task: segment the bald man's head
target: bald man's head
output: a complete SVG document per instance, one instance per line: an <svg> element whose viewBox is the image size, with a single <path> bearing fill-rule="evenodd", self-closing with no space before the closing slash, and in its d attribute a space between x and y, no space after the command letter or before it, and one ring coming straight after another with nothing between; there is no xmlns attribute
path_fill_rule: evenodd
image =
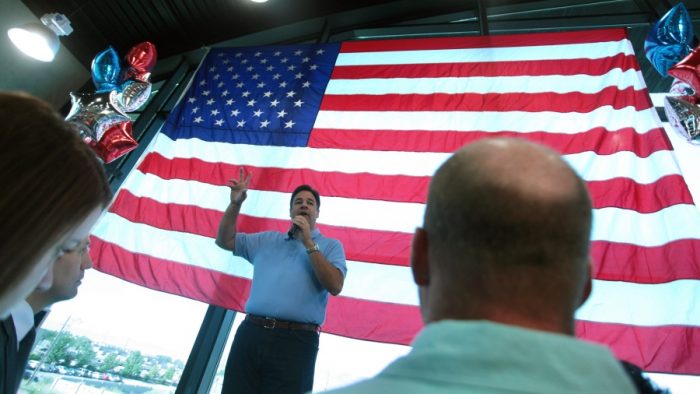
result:
<svg viewBox="0 0 700 394"><path fill-rule="evenodd" d="M571 315L580 302L586 280L591 222L591 203L584 183L557 153L538 145L517 139L487 139L470 144L457 152L439 168L431 182L425 216L425 230L428 242L427 253L430 263L431 287L436 281L440 285L429 291L443 302L456 302L451 308L498 308L503 305L536 314L532 309L555 309L558 313Z"/></svg>

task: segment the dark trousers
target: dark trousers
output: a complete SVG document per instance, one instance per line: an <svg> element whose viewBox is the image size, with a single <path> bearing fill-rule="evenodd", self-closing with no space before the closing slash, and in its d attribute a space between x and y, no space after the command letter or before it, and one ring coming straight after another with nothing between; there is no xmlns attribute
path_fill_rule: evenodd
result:
<svg viewBox="0 0 700 394"><path fill-rule="evenodd" d="M319 342L319 333L311 331L284 329L275 328L271 329L243 321L236 332L225 370L222 394L299 394L311 391L313 387L314 372Z"/></svg>

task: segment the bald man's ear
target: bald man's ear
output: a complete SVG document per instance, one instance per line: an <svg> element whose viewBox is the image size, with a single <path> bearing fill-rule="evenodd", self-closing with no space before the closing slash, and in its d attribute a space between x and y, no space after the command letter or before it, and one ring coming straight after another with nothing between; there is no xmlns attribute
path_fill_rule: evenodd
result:
<svg viewBox="0 0 700 394"><path fill-rule="evenodd" d="M586 278L583 295L580 302L579 307L583 305L587 300L590 296L592 291L592 267L593 263L590 257L588 259L586 271Z"/></svg>
<svg viewBox="0 0 700 394"><path fill-rule="evenodd" d="M426 231L421 227L416 228L412 242L411 259L411 268L414 280L415 283L419 286L426 286L429 282L428 251L428 239Z"/></svg>

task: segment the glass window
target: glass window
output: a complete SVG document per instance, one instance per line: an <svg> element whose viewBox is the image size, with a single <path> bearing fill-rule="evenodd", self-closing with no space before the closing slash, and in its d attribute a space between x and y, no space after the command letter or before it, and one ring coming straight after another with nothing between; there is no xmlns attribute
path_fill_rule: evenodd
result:
<svg viewBox="0 0 700 394"><path fill-rule="evenodd" d="M224 372L226 364L235 333L241 323L245 317L245 314L241 313L236 313L236 315L220 360L209 392L213 394L216 393L221 393L223 385L223 380Z"/></svg>
<svg viewBox="0 0 700 394"><path fill-rule="evenodd" d="M181 297L158 292L132 284L94 270L88 270L85 275L77 298L53 305L38 334L19 393L67 393L71 394L145 392L164 394L174 392L207 309L208 305Z"/></svg>
<svg viewBox="0 0 700 394"><path fill-rule="evenodd" d="M340 387L374 376L394 360L410 352L410 346L405 346L358 340L324 333L321 334L314 381L314 391L328 390Z"/></svg>

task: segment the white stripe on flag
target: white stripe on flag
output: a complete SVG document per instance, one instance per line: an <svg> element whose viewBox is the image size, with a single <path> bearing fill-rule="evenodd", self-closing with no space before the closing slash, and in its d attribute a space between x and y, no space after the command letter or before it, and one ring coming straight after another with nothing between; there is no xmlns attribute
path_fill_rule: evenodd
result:
<svg viewBox="0 0 700 394"><path fill-rule="evenodd" d="M419 111L415 112L403 111L320 111L313 128L381 130L472 131L476 130L489 132L512 131L525 133L541 131L572 135L598 127L603 127L612 130L633 127L639 134L661 127L651 113L657 111L653 108L639 111L632 107L617 109L605 105L587 113L564 113L549 111L534 112L516 111L503 112L491 111Z"/></svg>
<svg viewBox="0 0 700 394"><path fill-rule="evenodd" d="M432 176L435 171L451 154L446 153L383 151L370 151L308 148L304 147L282 147L219 143L210 143L195 139L182 139L174 141L161 133L153 146L154 151L169 159L178 158L188 159L195 158L208 162L217 162L220 158L234 165L272 168L309 169L325 172L337 172L349 174L366 173L382 175ZM679 175L679 170L672 151L658 151L645 158L639 158L633 152L622 151L607 155L598 155L593 152L587 152L565 155L564 159L587 181L597 181L613 179L622 177L631 179L638 183L648 184L668 175Z"/></svg>
<svg viewBox="0 0 700 394"><path fill-rule="evenodd" d="M242 258L236 257L231 253L218 247L211 238L189 233L165 230L139 223L131 222L113 213L107 213L103 220L99 221L91 234L134 253L139 253L183 264L217 271L247 278L252 278L253 270L252 265Z"/></svg>
<svg viewBox="0 0 700 394"><path fill-rule="evenodd" d="M594 280L593 289L590 299L577 311L576 319L601 322L627 324L641 326L684 325L700 326L700 303L695 302L700 291L700 280L681 280L660 284L641 284L613 281Z"/></svg>
<svg viewBox="0 0 700 394"><path fill-rule="evenodd" d="M641 214L635 211L611 207L594 210L593 240L607 240L644 246L656 246L677 240L691 238L700 238L700 226L697 226L698 212L694 205L678 204L663 209L657 212ZM346 198L325 196L318 223L339 226L374 230L412 233L417 226L422 226L425 204L352 199ZM134 171L123 187L138 197L147 197L163 203L171 203L187 205L196 205L207 209L221 210L228 205L228 187L210 185L193 181L173 180L167 181L153 175ZM289 193L267 191L249 190L248 198L242 207L241 213L258 217L264 217L282 220L289 220L288 204L289 200ZM179 190L175 194L168 190ZM661 227L666 231L660 232Z"/></svg>
<svg viewBox="0 0 700 394"><path fill-rule="evenodd" d="M179 139L175 141L160 133L153 149L168 159L179 158L196 158L209 162L216 162L220 161L237 165L294 169L311 169L319 171L334 171L346 173L360 173L364 172L382 175L432 176L434 170L448 158L450 154L442 153L422 152L356 151L337 149L320 149L301 147L266 146L207 142L196 139Z"/></svg>
<svg viewBox="0 0 700 394"><path fill-rule="evenodd" d="M394 94L429 94L440 93L451 94L474 93L478 94L517 93L566 93L577 92L587 94L597 93L607 87L615 87L621 90L630 87L640 91L645 87L636 70L632 69L624 71L616 68L601 76L579 75L516 76L478 77L413 78L378 78L356 79L331 79L326 89L325 95L342 95L365 94L371 95Z"/></svg>
<svg viewBox="0 0 700 394"><path fill-rule="evenodd" d="M654 153L645 158L640 158L632 152L626 151L617 152L610 155L599 155L594 152L585 152L563 156L564 160L586 181L602 181L620 178L630 179L640 184L651 184L665 176L681 174L678 167L673 151L662 150Z"/></svg>
<svg viewBox="0 0 700 394"><path fill-rule="evenodd" d="M341 295L354 298L387 302L409 305L418 305L418 299L417 288L413 280L410 268L403 266L397 266L353 261L347 260L347 266L348 270Z"/></svg>
<svg viewBox="0 0 700 394"><path fill-rule="evenodd" d="M628 44L628 40L624 39L619 41L591 43L513 47L473 48L392 51L370 52L340 53L336 61L336 66L403 64L432 64L441 63L525 61L576 59L584 58L594 59L612 56L621 53L627 55L634 54L632 47Z"/></svg>

